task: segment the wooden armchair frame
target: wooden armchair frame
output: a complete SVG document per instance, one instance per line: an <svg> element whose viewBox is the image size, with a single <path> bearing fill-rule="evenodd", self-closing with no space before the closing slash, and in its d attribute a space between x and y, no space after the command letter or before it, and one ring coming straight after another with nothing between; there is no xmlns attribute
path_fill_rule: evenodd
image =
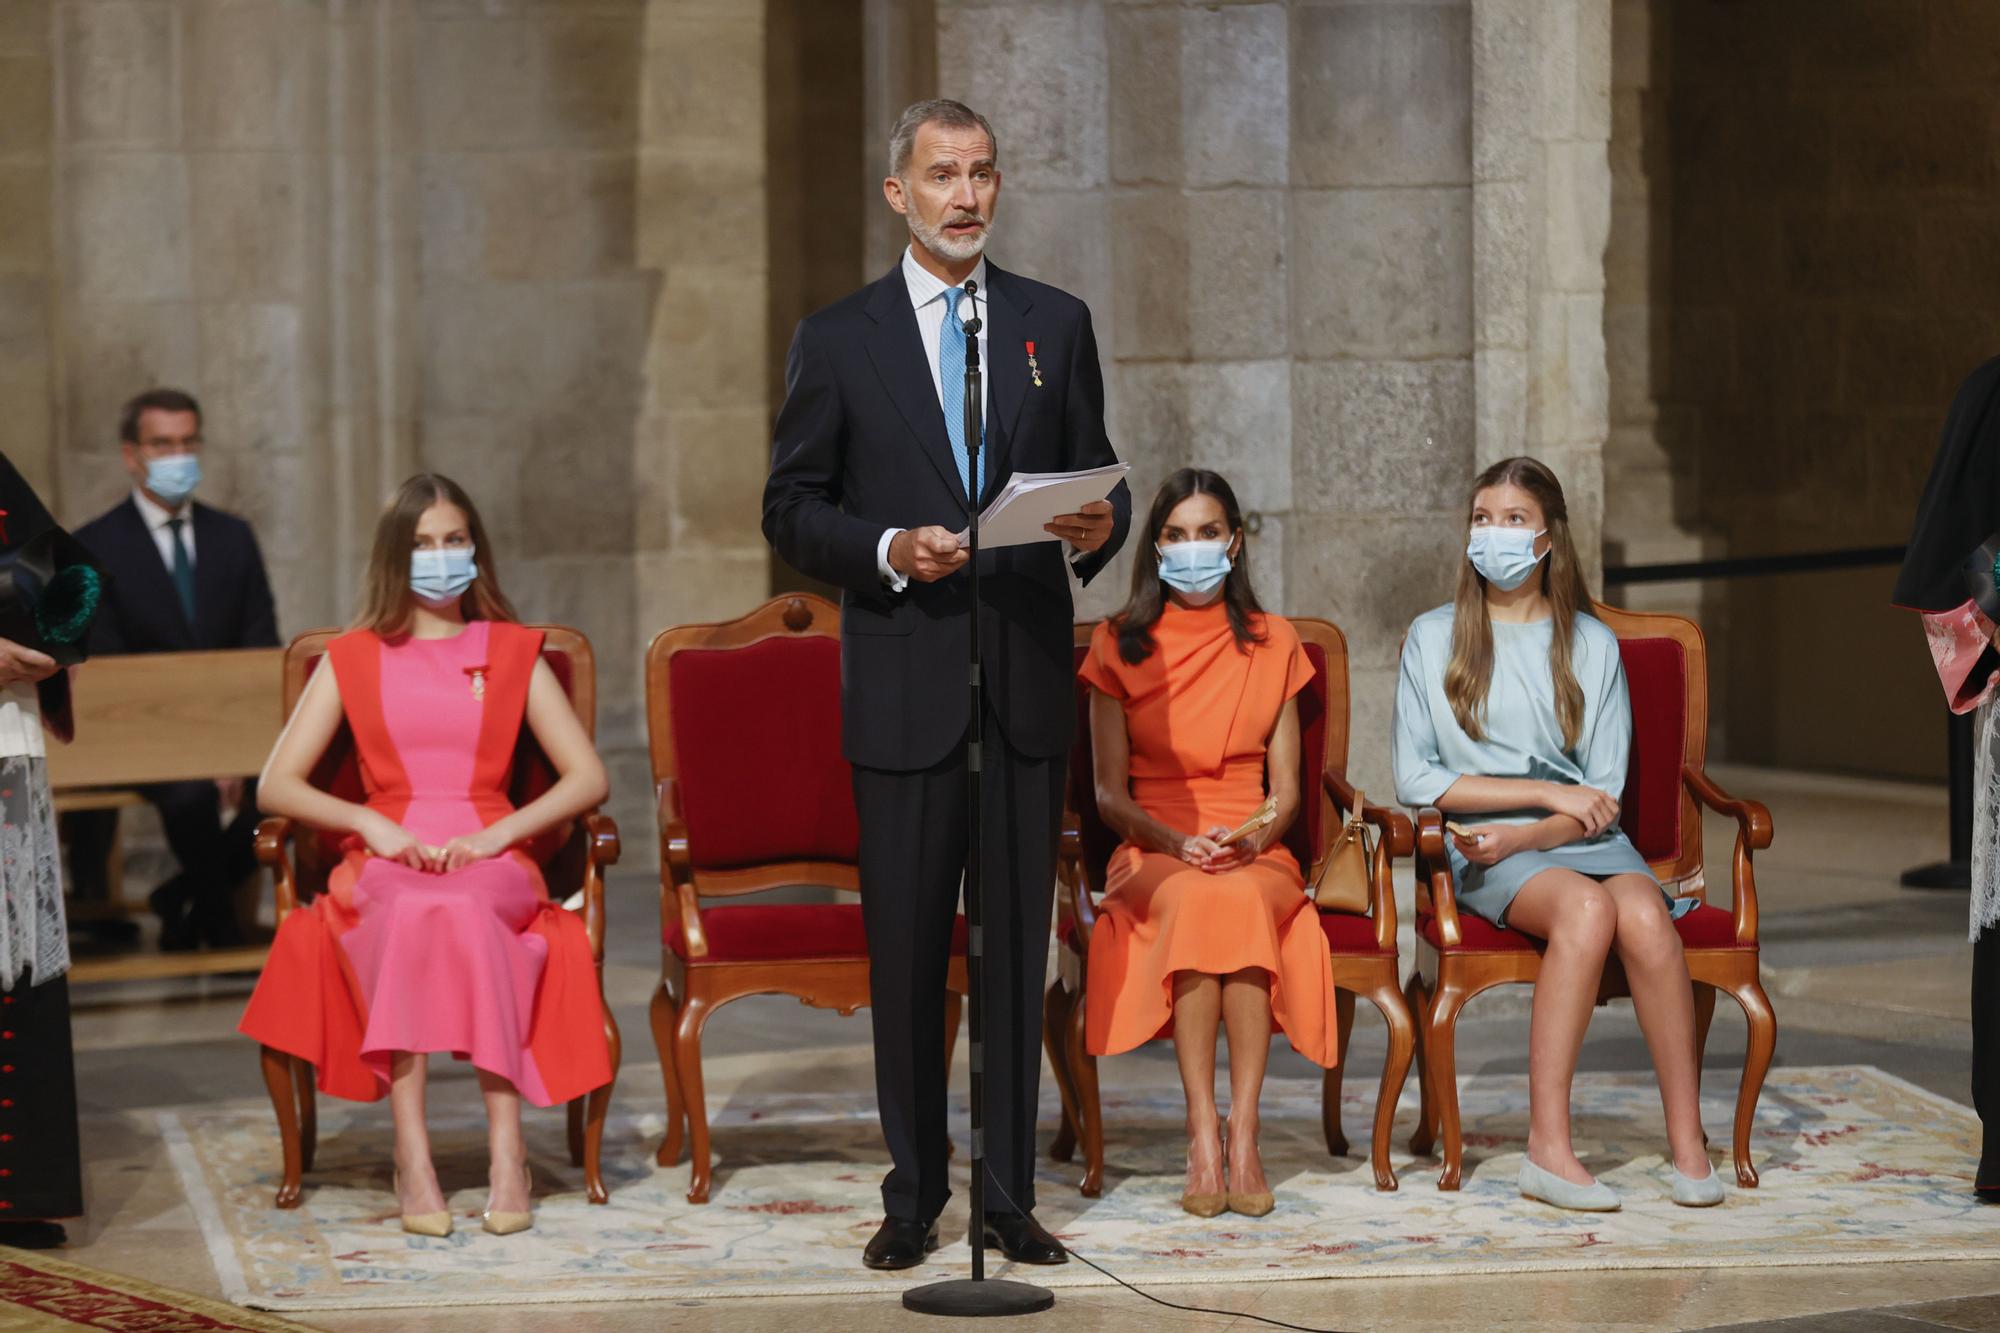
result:
<svg viewBox="0 0 2000 1333"><path fill-rule="evenodd" d="M779 636L839 639L839 608L815 594L794 594L771 599L747 615L728 622L670 628L654 637L645 660L650 760L656 791L660 842L662 926L668 934L677 926L687 954L686 961L662 941L662 981L651 1004L651 1026L661 1061L667 1104L667 1128L655 1162L673 1166L685 1142L692 1158L688 1202L709 1202L712 1162L699 1041L709 1015L726 1003L753 994L788 994L811 1006L850 1015L870 1002L868 959L844 955L709 961L710 945L699 900L703 897L734 897L803 884L856 893L862 889L858 863L844 860L780 860L729 868L706 868L694 864L682 795L682 770L675 743L671 659L684 651L742 649ZM954 956L947 973L945 1060L950 1062L967 982L963 955Z"/></svg>
<svg viewBox="0 0 2000 1333"><path fill-rule="evenodd" d="M1678 615L1633 612L1598 604L1591 609L1623 640L1672 640L1683 655L1684 719L1678 783L1679 844L1674 854L1650 865L1667 890L1706 902L1702 807L1734 820L1738 827L1732 864L1732 936L1727 946L1683 945L1694 988L1698 1074L1718 991L1729 993L1745 1011L1749 1040L1734 1122L1733 1157L1738 1184L1747 1188L1759 1183L1748 1146L1756 1105L1775 1045L1776 1019L1759 979L1758 910L1752 855L1770 845L1774 831L1768 809L1758 802L1732 798L1705 773L1708 708L1706 642L1698 625ZM1442 949L1418 934L1417 966L1409 981L1411 1007L1419 1015L1421 1114L1410 1148L1420 1155L1429 1153L1442 1130L1444 1162L1437 1187L1454 1191L1461 1185L1463 1149L1455 1065L1455 1022L1471 997L1496 986L1537 980L1542 946L1469 951L1456 901L1441 812L1428 806L1416 812L1418 912L1433 917ZM1629 995L1629 986L1615 951L1607 960L1597 1002Z"/></svg>
<svg viewBox="0 0 2000 1333"><path fill-rule="evenodd" d="M581 892L580 912L587 930L602 997L605 916L603 870L617 862L622 847L613 818L593 810L577 818L564 843L543 868L550 899L561 904ZM301 1201L303 1172L312 1170L316 1148L316 1091L312 1064L268 1046L260 1046L263 1075L280 1128L284 1175L274 1203L281 1209L297 1208ZM271 870L278 923L325 890L332 865L323 861L317 831L281 816L262 819L255 840L257 859ZM612 1081L567 1105L567 1139L571 1164L584 1169L588 1200L597 1205L609 1201L600 1166L603 1128L621 1060L621 1036L608 1002L604 1012ZM595 734L595 654L586 636L571 627L543 625L544 653L568 658L570 700L587 733ZM283 662L284 715L292 715L312 668L341 630L321 629L299 635L288 645ZM354 744L345 722L328 751Z"/></svg>
<svg viewBox="0 0 2000 1333"><path fill-rule="evenodd" d="M1070 1162L1080 1142L1086 1159L1079 1193L1094 1198L1102 1193L1104 1142L1096 1059L1085 1047L1085 1002L1090 937L1097 918L1092 894L1103 889L1104 867L1086 866L1078 794L1073 780L1067 799L1058 858L1057 936L1062 950L1062 966L1044 998L1044 1043L1059 1086L1064 1116L1049 1152L1053 1160ZM1389 1028L1389 1048L1380 1081L1371 1137L1371 1163L1377 1189L1393 1192L1398 1186L1388 1159L1394 1114L1413 1056L1416 1030L1400 984L1396 912L1390 862L1412 854L1411 822L1398 810L1367 804L1362 815L1378 829L1371 876L1372 952L1329 951L1336 989L1339 1044L1344 1054L1349 1044L1357 994L1372 1001ZM1345 777L1349 722L1346 640L1340 629L1323 619L1295 618L1290 621L1306 645L1320 649L1327 673L1322 769L1314 788L1321 806L1317 843L1307 881L1314 881L1357 794ZM1345 1061L1323 1073L1322 1129L1330 1155L1345 1156L1349 1145L1339 1120ZM1077 624L1073 642L1078 651L1088 647L1095 625Z"/></svg>

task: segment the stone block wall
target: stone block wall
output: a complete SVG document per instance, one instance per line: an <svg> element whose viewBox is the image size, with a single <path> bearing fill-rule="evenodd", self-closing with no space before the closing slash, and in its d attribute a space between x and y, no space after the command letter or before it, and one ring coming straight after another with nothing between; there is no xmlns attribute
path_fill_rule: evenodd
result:
<svg viewBox="0 0 2000 1333"><path fill-rule="evenodd" d="M1253 515L1259 593L1284 613L1330 617L1349 634L1355 718L1352 770L1372 790L1387 791L1387 741L1397 643L1410 618L1448 597L1474 464L1520 450L1540 453L1565 473L1586 551L1597 543L1605 385L1601 332L1602 252L1608 203L1608 30L1595 3L1439 0L1375 3L1011 3L958 0L937 5L939 88L982 109L997 124L1005 186L993 244L996 260L1074 291L1091 303L1106 370L1113 442L1130 464L1139 508L1171 469L1195 462L1224 471ZM1115 609L1147 538L1136 533L1126 555L1080 598L1085 615Z"/></svg>

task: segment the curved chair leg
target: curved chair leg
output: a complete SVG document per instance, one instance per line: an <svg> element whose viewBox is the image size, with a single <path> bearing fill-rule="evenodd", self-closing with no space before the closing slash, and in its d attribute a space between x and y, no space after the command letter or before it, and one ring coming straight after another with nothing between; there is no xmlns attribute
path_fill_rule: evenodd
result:
<svg viewBox="0 0 2000 1333"><path fill-rule="evenodd" d="M1371 1160L1378 1190L1391 1193L1399 1187L1390 1165L1389 1151L1395 1113L1415 1050L1415 1026L1404 996L1390 980L1368 996L1381 1013L1388 1028L1388 1049L1378 1093L1371 1139Z"/></svg>
<svg viewBox="0 0 2000 1333"><path fill-rule="evenodd" d="M1065 1044L1065 1057L1076 1086L1079 1138L1084 1149L1085 1169L1079 1185L1080 1195L1093 1198L1101 1196L1104 1164L1104 1144L1096 1058L1086 1050L1084 992L1080 991L1069 1012Z"/></svg>
<svg viewBox="0 0 2000 1333"><path fill-rule="evenodd" d="M606 1083L588 1094L584 1126L582 1161L586 1184L588 1201L593 1204L608 1203L608 1190L603 1181L601 1169L601 1152L604 1127L622 1059L622 1036L608 1003L604 1008L606 1035L609 1051L610 1078Z"/></svg>
<svg viewBox="0 0 2000 1333"><path fill-rule="evenodd" d="M674 1043L674 1056L688 1131L691 1165L690 1182L686 1197L690 1204L708 1203L711 1174L710 1140L700 1055L700 1034L705 1020L707 1005L700 997L688 995L680 1005Z"/></svg>
<svg viewBox="0 0 2000 1333"><path fill-rule="evenodd" d="M1750 1154L1750 1139L1757 1103L1774 1052L1776 1026L1774 1013L1759 980L1753 974L1731 992L1745 1012L1748 1032L1745 1064L1737 1102L1732 1153L1740 1187L1753 1188L1760 1182Z"/></svg>
<svg viewBox="0 0 2000 1333"><path fill-rule="evenodd" d="M1049 1149L1050 1160L1060 1162L1072 1161L1077 1140L1076 1125L1076 1090L1065 1056L1065 1041L1071 996L1059 978L1050 984L1044 998L1042 1032L1043 1045L1058 1090L1062 1111L1061 1119Z"/></svg>
<svg viewBox="0 0 2000 1333"><path fill-rule="evenodd" d="M1696 1077L1698 1090L1700 1085L1702 1065L1717 999L1717 991L1714 986L1696 981L1693 985L1693 999Z"/></svg>
<svg viewBox="0 0 2000 1333"><path fill-rule="evenodd" d="M292 1057L292 1072L299 1114L301 1161L302 1171L309 1172L313 1170L317 1141L315 1070L309 1061Z"/></svg>
<svg viewBox="0 0 2000 1333"><path fill-rule="evenodd" d="M1455 1021L1470 995L1456 987L1441 983L1430 1002L1430 1013L1425 1038L1426 1056L1438 1118L1443 1150L1443 1167L1437 1183L1440 1191L1456 1191L1461 1187L1463 1144L1455 1065Z"/></svg>
<svg viewBox="0 0 2000 1333"><path fill-rule="evenodd" d="M1337 1046L1340 1062L1324 1071L1322 1083L1322 1130L1329 1154L1334 1157L1343 1157L1349 1152L1349 1144L1341 1125L1341 1102L1346 1058L1350 1048L1356 1001L1355 994L1344 988L1336 989Z"/></svg>
<svg viewBox="0 0 2000 1333"><path fill-rule="evenodd" d="M1430 996L1419 975L1413 972L1405 986L1405 999L1413 1021L1414 1048L1412 1057L1419 1078L1420 1105L1417 1125L1409 1141L1410 1151L1417 1156L1428 1156L1435 1146L1438 1132L1438 1111L1429 1069L1425 1036L1429 1019Z"/></svg>
<svg viewBox="0 0 2000 1333"><path fill-rule="evenodd" d="M274 1201L277 1208L284 1209L298 1208L301 1198L302 1157L299 1119L290 1056L267 1045L260 1047L262 1074L278 1122L282 1153L282 1180Z"/></svg>
<svg viewBox="0 0 2000 1333"><path fill-rule="evenodd" d="M664 1139L656 1154L656 1164L663 1167L677 1163L684 1140L685 1112L675 1060L674 1032L678 1019L678 1009L663 983L655 992L650 1008L651 1026L662 1069L667 1109L667 1122Z"/></svg>

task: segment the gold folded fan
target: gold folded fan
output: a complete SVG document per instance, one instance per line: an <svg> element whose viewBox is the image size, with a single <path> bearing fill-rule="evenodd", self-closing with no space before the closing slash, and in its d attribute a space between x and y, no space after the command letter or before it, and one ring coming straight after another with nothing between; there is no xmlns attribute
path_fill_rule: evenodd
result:
<svg viewBox="0 0 2000 1333"><path fill-rule="evenodd" d="M1219 845L1227 846L1275 822L1277 811L1275 796L1268 796L1252 815L1240 825L1217 840Z"/></svg>

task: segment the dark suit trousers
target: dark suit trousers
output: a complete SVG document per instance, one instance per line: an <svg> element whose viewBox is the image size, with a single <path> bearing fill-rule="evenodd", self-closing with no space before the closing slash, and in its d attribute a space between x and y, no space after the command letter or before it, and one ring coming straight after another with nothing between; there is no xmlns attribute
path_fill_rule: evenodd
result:
<svg viewBox="0 0 2000 1333"><path fill-rule="evenodd" d="M258 821L254 780L246 782L243 803L229 826L220 825L220 797L213 781L191 781L142 786L137 789L159 811L165 836L181 870L165 887L190 904L197 920L212 919L233 912L233 892L255 869L254 837ZM63 829L69 843L71 892L80 900L101 900L106 897L105 871L111 839L116 835L117 810L71 812L63 817Z"/></svg>
<svg viewBox="0 0 2000 1333"><path fill-rule="evenodd" d="M1983 1121L1984 1142L1980 1183L1985 1188L2000 1188L2000 926L1987 926L1978 936L1974 949L1971 1006L1972 1040L1972 1090L1975 1109Z"/></svg>
<svg viewBox="0 0 2000 1333"><path fill-rule="evenodd" d="M962 744L937 766L917 771L852 770L860 827L861 900L871 963L871 1002L879 1112L893 1166L881 1189L887 1216L907 1220L935 1219L949 1197L944 1002L951 935L960 895L967 822L967 768ZM1034 758L1011 750L993 713L986 711L983 773L984 1109L988 1212L1002 1213L1034 1207L1035 1127L1041 1064L1041 1013L1066 756Z"/></svg>

